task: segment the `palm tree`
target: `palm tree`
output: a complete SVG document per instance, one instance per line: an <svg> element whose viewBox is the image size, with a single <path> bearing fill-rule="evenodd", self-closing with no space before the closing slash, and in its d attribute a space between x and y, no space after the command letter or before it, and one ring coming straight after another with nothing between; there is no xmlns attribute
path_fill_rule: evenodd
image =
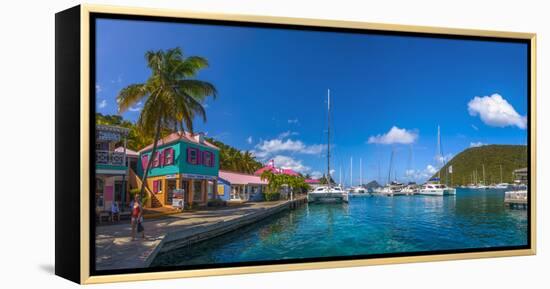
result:
<svg viewBox="0 0 550 289"><path fill-rule="evenodd" d="M242 153L241 162L242 160L242 171L248 173L253 173L256 169L256 161L254 158L253 154L249 151L246 151Z"/></svg>
<svg viewBox="0 0 550 289"><path fill-rule="evenodd" d="M131 84L121 90L117 97L118 109L119 113L123 113L133 106L140 102L144 102L137 124L140 129L147 135L153 136L153 146L150 157L144 172L140 196L143 196L149 169L154 160L158 141L163 128L170 128L183 131L185 126L189 132L193 133L193 122L196 115L206 121L206 114L203 104L208 96L216 97L216 88L211 84L194 78L200 70L208 66L207 60L196 56L184 57L181 49L178 47L173 49L146 52L145 56L148 68L152 71L149 77L144 83Z"/></svg>

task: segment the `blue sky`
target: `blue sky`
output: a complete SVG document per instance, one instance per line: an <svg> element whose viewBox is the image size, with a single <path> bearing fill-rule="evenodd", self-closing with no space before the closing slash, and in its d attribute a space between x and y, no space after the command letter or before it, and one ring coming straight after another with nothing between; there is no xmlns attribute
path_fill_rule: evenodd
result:
<svg viewBox="0 0 550 289"><path fill-rule="evenodd" d="M117 113L115 96L127 84L144 82L149 75L144 58L145 51L181 47L187 56L198 55L208 59L211 65L196 77L214 84L219 92L218 99L205 102L208 121L195 120L195 130L205 133L241 150L252 150L262 162L275 159L276 165L292 168L303 173L318 175L326 170L327 89L331 89L332 167L336 169L333 176L338 182L340 167L345 183L350 183L350 158L353 157L353 182L359 183L359 159L363 159L362 181L376 179L384 184L387 179L391 150L395 152L394 173L399 180L424 181L438 164L436 160L437 126L441 126L442 152L447 159L473 145L494 144L526 144L527 86L527 44L514 43L324 32L118 20L99 19L97 23L96 108L99 113L112 114ZM123 114L124 119L135 121L140 113L140 104Z"/></svg>

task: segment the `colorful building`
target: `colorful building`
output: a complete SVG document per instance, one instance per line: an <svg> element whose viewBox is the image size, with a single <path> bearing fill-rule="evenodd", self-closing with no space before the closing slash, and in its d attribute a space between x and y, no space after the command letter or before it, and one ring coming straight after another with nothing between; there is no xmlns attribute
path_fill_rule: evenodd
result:
<svg viewBox="0 0 550 289"><path fill-rule="evenodd" d="M254 174L255 175L260 177L262 173L266 171L270 171L275 174L284 174L293 176L297 176L300 174L291 169L277 168L275 164L274 160L270 160L268 164L265 166L257 170Z"/></svg>
<svg viewBox="0 0 550 289"><path fill-rule="evenodd" d="M95 172L95 197L96 211L110 211L112 203L115 201L122 207L129 202L129 197L127 187L128 163L126 152L126 140L129 130L125 128L105 125L96 125ZM118 150L115 147L122 145Z"/></svg>
<svg viewBox="0 0 550 289"><path fill-rule="evenodd" d="M189 206L197 205L201 206L206 205L209 199L217 198L215 191L217 183L219 168L219 148L207 141L202 134L193 134L186 132L175 132L159 140L147 180L147 184L152 193L150 205L154 207L171 205L174 190L184 190L184 202ZM144 172L150 159L153 143L139 151L139 161L137 165L137 174L143 178Z"/></svg>
<svg viewBox="0 0 550 289"><path fill-rule="evenodd" d="M262 180L259 176L241 173L225 171L220 170L218 180L217 193L220 199L227 201L261 201L264 199L263 194L268 183L266 180Z"/></svg>

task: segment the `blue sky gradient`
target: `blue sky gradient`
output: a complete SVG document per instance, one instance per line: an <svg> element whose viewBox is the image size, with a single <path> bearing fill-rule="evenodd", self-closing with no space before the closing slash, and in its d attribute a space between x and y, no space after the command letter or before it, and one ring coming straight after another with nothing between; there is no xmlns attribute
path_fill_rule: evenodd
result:
<svg viewBox="0 0 550 289"><path fill-rule="evenodd" d="M475 144L527 144L525 118L527 114L527 44L517 43L443 39L419 37L371 35L334 32L323 32L137 21L98 19L96 31L96 110L105 114L116 114L115 96L127 84L144 82L149 75L144 56L145 51L181 47L187 56L196 55L207 58L211 65L197 76L214 84L219 92L218 99L206 101L208 122L196 121L196 129L242 150L253 150L261 161L275 159L277 164L315 175L326 171L326 90L331 89L331 106L334 179L338 180L340 167L346 184L350 182L350 157L353 157L354 184L359 182L359 157L363 164L363 182L374 179L386 183L391 151L395 151L395 174L399 180L424 181L437 164L434 158L436 151L437 125L441 126L443 154L450 157ZM387 134L394 125L406 134L384 138L388 144L374 143L371 137ZM139 115L140 105L123 114L124 119L135 121Z"/></svg>

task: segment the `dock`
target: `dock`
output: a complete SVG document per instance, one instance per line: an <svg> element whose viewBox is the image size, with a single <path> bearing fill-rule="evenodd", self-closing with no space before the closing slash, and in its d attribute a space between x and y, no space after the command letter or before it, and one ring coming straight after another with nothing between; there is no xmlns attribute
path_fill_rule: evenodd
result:
<svg viewBox="0 0 550 289"><path fill-rule="evenodd" d="M131 228L129 223L104 226L97 226L96 231L96 270L106 270L149 267L158 253L164 252L194 244L229 232L253 223L280 212L301 206L307 202L306 197L302 196L291 200L264 202L246 203L241 206L197 210L168 216L162 219L149 221L145 220L144 224L146 237L143 241L139 235L136 241L131 241Z"/></svg>
<svg viewBox="0 0 550 289"><path fill-rule="evenodd" d="M504 203L507 207L515 209L527 209L528 205L528 201L527 190L520 190L518 191L511 191L505 192L505 196Z"/></svg>

